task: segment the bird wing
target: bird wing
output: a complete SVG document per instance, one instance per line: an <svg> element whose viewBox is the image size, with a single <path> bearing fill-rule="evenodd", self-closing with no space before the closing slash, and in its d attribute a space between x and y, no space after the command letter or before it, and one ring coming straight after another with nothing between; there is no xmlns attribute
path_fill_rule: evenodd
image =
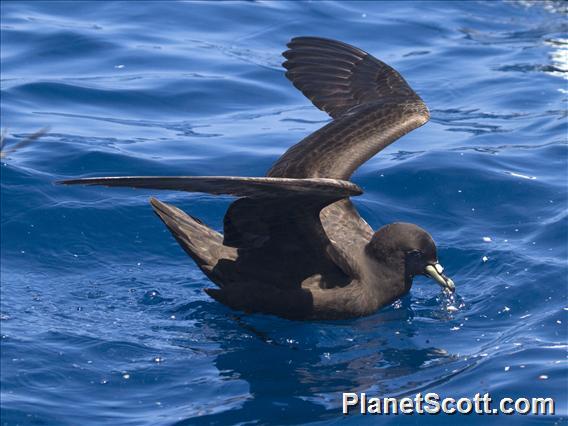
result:
<svg viewBox="0 0 568 426"><path fill-rule="evenodd" d="M324 178L302 179L259 177L196 177L192 176L170 177L134 177L101 177L65 180L57 183L71 185L75 184L174 190L193 192L202 192L219 195L225 194L239 197L230 207L225 217L223 245L239 249L239 265L230 267L232 273L237 269L247 272L236 275L257 274L256 280L269 282L278 281L283 288L297 287L307 278L315 274L328 277L331 284L341 281L350 282L349 273L328 254L334 250L322 226L319 212L325 207L339 200L361 194L362 190L352 182Z"/></svg>
<svg viewBox="0 0 568 426"><path fill-rule="evenodd" d="M284 231L295 232L294 227L309 227L322 228L318 213L326 206L346 197L362 194L362 190L351 182L325 178L301 179L261 177L207 176L177 176L169 177L151 176L147 177L131 176L129 177L99 177L65 180L57 183L69 185L100 185L110 187L124 187L201 192L219 195L232 195L240 198L231 205L225 219L225 244L234 247L249 247L270 240L271 244L276 243L278 239L289 238Z"/></svg>
<svg viewBox="0 0 568 426"><path fill-rule="evenodd" d="M214 176L127 176L125 177L94 177L64 180L56 183L67 185L97 185L111 187L124 187L200 192L218 195L231 195L239 197L249 197L255 199L277 199L284 204L294 200L307 201L303 198L309 198L327 204L352 195L359 195L363 192L358 186L351 182L322 178L302 179L284 178L258 177Z"/></svg>
<svg viewBox="0 0 568 426"><path fill-rule="evenodd" d="M286 60L283 65L287 70L286 75L298 89L320 109L328 113L334 120L289 149L272 167L267 175L275 177L294 177L298 178L323 177L347 180L358 167L378 152L405 134L427 122L429 118L428 108L396 70L360 49L338 41L315 37L299 37L291 40L288 50L283 53Z"/></svg>

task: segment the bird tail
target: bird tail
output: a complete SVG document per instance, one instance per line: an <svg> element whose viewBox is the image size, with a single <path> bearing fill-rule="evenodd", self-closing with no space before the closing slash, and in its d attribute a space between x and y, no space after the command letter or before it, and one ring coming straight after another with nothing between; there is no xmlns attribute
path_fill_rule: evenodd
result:
<svg viewBox="0 0 568 426"><path fill-rule="evenodd" d="M223 245L223 238L221 234L206 226L202 221L187 214L176 207L160 201L152 197L150 203L154 211L166 226L184 250L196 263L205 274L216 284L221 285L221 283L216 275L215 267L221 258L233 258L232 249Z"/></svg>

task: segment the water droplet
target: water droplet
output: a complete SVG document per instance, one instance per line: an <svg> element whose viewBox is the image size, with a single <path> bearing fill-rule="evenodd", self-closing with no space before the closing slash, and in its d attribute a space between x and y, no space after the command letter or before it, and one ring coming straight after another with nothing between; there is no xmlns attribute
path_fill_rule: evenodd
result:
<svg viewBox="0 0 568 426"><path fill-rule="evenodd" d="M159 363L163 362L163 358L158 356L154 358L153 361L157 363Z"/></svg>
<svg viewBox="0 0 568 426"><path fill-rule="evenodd" d="M547 375L543 375L545 374L541 375L538 378L541 380L546 380L550 377Z"/></svg>
<svg viewBox="0 0 568 426"><path fill-rule="evenodd" d="M488 261L490 259L486 256L484 256L483 255L482 260L484 263Z"/></svg>
<svg viewBox="0 0 568 426"><path fill-rule="evenodd" d="M505 366L504 368L504 372L505 370L506 372L510 370L510 366Z"/></svg>
<svg viewBox="0 0 568 426"><path fill-rule="evenodd" d="M122 375L123 379L128 380L130 378L130 374L126 373L125 373Z"/></svg>
<svg viewBox="0 0 568 426"><path fill-rule="evenodd" d="M484 236L483 239L484 242L490 242L492 241L491 237L487 236Z"/></svg>
<svg viewBox="0 0 568 426"><path fill-rule="evenodd" d="M144 294L142 299L142 303L146 305L153 305L161 303L163 299L160 294L157 290L149 290Z"/></svg>

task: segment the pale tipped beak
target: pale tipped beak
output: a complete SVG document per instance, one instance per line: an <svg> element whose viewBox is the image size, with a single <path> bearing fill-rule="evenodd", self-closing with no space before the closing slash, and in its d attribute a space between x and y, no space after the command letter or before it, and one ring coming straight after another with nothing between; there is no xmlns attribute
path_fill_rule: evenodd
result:
<svg viewBox="0 0 568 426"><path fill-rule="evenodd" d="M443 267L438 263L434 264L427 265L424 271L426 275L433 279L443 288L453 293L455 290L455 285L453 281L449 278L443 274Z"/></svg>

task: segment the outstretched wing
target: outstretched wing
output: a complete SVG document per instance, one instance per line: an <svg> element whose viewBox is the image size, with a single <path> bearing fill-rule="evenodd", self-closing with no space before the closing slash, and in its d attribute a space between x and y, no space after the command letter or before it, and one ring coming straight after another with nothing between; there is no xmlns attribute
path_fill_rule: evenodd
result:
<svg viewBox="0 0 568 426"><path fill-rule="evenodd" d="M306 179L254 177L218 176L128 176L126 177L95 177L65 180L56 183L67 185L97 185L111 187L124 187L200 192L218 195L231 195L242 197L273 199L278 199L280 203L285 204L294 200L306 202L306 198L330 203L349 196L362 194L362 190L356 185L351 182L322 178Z"/></svg>
<svg viewBox="0 0 568 426"><path fill-rule="evenodd" d="M290 49L283 53L286 59L283 65L287 70L286 75L299 90L303 93L320 109L328 113L335 120L291 148L275 163L267 175L275 177L327 177L347 180L359 166L398 138L427 122L429 118L428 108L397 71L362 50L341 42L315 37L301 37L292 39L288 45Z"/></svg>
<svg viewBox="0 0 568 426"><path fill-rule="evenodd" d="M175 190L233 195L239 197L228 210L234 213L225 215L225 233L223 245L239 248L238 264L227 267L224 273L226 277L238 270L247 271L236 275L252 277L261 282L270 283L287 288L298 286L308 277L319 274L331 283L348 283L351 279L332 259L321 255L334 250L322 227L319 213L325 207L339 200L362 193L361 189L351 182L329 179L308 179L237 177L102 177L66 180L58 183L72 185L76 184ZM183 240L184 235L176 235L177 240ZM183 232L184 226L178 227ZM218 265L222 270L224 265Z"/></svg>
<svg viewBox="0 0 568 426"><path fill-rule="evenodd" d="M318 232L321 227L319 212L326 206L346 197L362 194L362 190L351 182L332 179L292 179L288 178L204 176L145 177L132 176L128 177L100 177L65 180L57 183L69 185L99 185L111 187L125 187L174 190L192 192L201 192L219 195L233 195L241 198L233 203L225 217L225 231L224 244L235 247L248 247L264 245L266 243L276 244L279 239L287 238L287 232L291 232L293 227L311 227Z"/></svg>

